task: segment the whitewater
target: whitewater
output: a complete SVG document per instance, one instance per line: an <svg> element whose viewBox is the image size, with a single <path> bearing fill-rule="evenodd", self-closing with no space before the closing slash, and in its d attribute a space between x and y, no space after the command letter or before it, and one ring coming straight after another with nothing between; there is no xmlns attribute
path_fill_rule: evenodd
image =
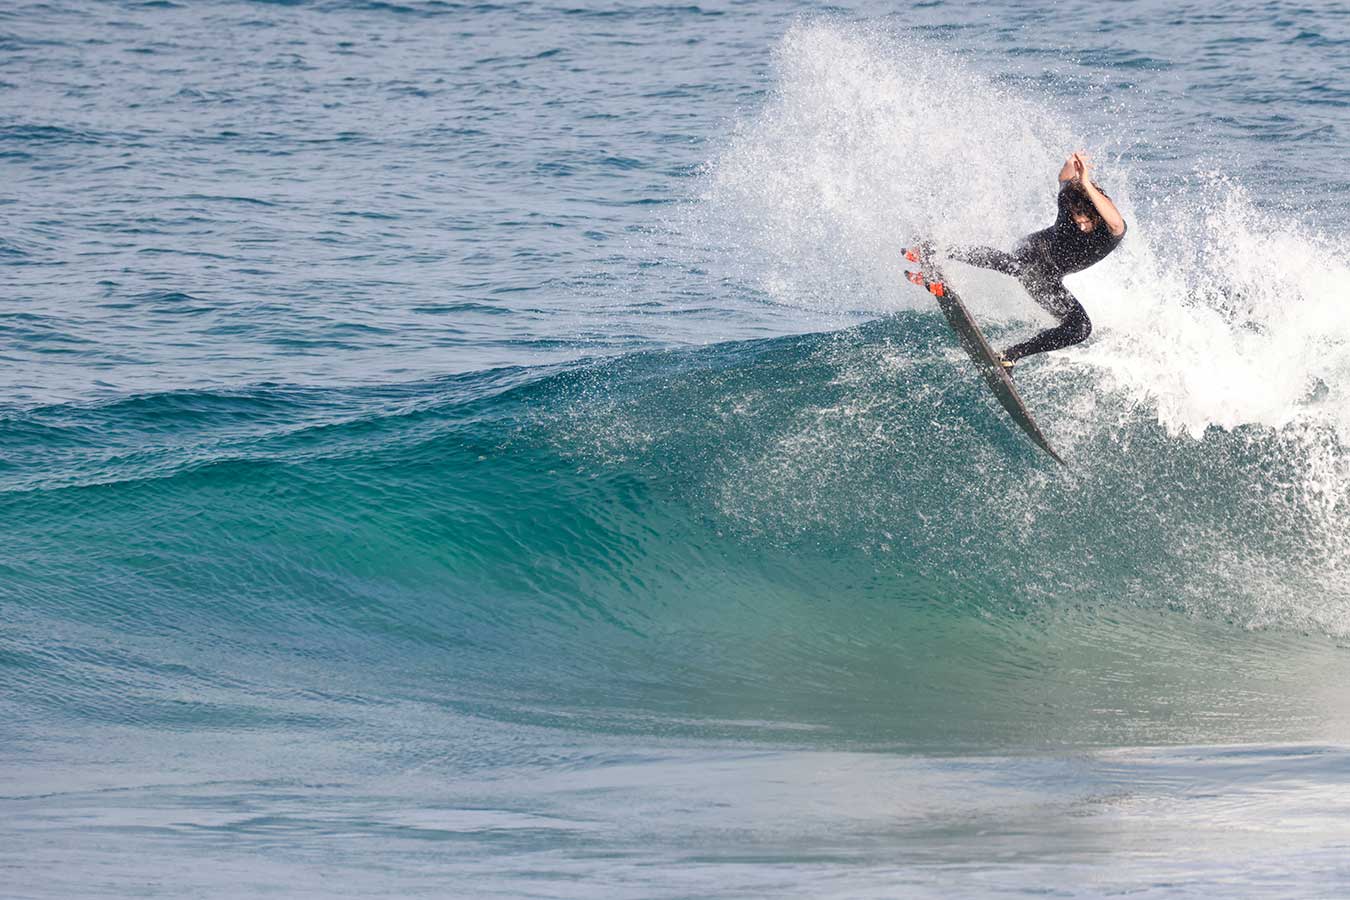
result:
<svg viewBox="0 0 1350 900"><path fill-rule="evenodd" d="M1350 121L1350 19L1337 4L946 4L505 5L351 0L22 3L0 10L0 268L0 522L0 893L8 897L285 896L643 897L1340 896L1350 879L1350 337L1350 250L1342 146ZM899 249L916 239L1005 247L1054 218L1055 171L1082 148L1130 225L1119 251L1066 281L1095 323L1088 343L1018 365L1018 388L1068 466L1040 454L998 409L926 293L905 282ZM1050 323L1011 279L951 262L946 271L996 345L1018 340Z"/></svg>

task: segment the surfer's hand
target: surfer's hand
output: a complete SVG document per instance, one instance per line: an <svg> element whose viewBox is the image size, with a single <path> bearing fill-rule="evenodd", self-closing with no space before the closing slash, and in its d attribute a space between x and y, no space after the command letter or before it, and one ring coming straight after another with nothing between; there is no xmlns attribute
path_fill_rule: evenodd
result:
<svg viewBox="0 0 1350 900"><path fill-rule="evenodd" d="M1088 157L1081 152L1075 152L1066 157L1064 164L1060 171L1058 178L1061 183L1077 180L1082 181L1086 180L1086 175L1088 168Z"/></svg>
<svg viewBox="0 0 1350 900"><path fill-rule="evenodd" d="M1081 183L1086 187L1089 182L1089 178L1088 173L1089 165L1086 157L1083 153L1079 152L1073 154L1071 158L1075 171L1075 175Z"/></svg>

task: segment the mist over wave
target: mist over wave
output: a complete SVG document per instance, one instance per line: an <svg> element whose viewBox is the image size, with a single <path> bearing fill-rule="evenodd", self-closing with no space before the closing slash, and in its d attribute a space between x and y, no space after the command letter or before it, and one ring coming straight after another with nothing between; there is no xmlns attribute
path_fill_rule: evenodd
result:
<svg viewBox="0 0 1350 900"><path fill-rule="evenodd" d="M1134 187L1136 170L1146 166L1112 154L1134 123L1116 122L1117 132L1079 133L1071 100L993 83L933 43L900 32L860 26L810 23L794 26L777 50L775 88L763 108L743 121L725 151L711 162L696 223L728 248L727 266L784 303L809 308L925 308L927 298L903 281L898 248L919 235L943 245L984 244L1005 248L1054 219L1054 175L1068 150L1084 146L1098 159L1098 176L1125 213L1131 231L1119 251L1098 266L1067 279L1098 326L1091 344L1036 361L1035 369L1068 365L1101 393L1118 392L1125 403L1149 406L1169 432L1201 436L1207 427L1324 425L1344 438L1350 417L1345 375L1350 369L1350 322L1340 311L1350 285L1350 250L1343 235L1256 206L1240 184L1204 166L1208 148L1194 147L1197 168L1190 179L1164 187ZM1043 328L1047 320L1014 283L1004 277L952 264L952 271L985 321Z"/></svg>

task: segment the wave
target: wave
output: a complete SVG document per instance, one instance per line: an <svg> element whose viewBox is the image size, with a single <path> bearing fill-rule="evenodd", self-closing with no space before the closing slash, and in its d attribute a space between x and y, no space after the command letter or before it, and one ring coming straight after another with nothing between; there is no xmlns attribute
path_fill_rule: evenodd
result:
<svg viewBox="0 0 1350 900"><path fill-rule="evenodd" d="M1344 460L1337 438L1253 428L1179 436L1066 365L1026 373L1024 389L1072 464L1061 469L1029 445L985 394L935 313L912 311L840 332L644 353L550 370L507 370L342 394L262 388L239 394L161 394L100 405L51 407L13 416L8 427L21 443L53 447L45 482L40 461L6 473L0 508L10 531L0 602L26 622L25 635L66 634L69 644L21 643L5 661L38 701L93 717L177 717L184 683L214 686L199 703L198 721L273 716L275 681L321 686L349 667L384 673L379 687L347 688L383 703L415 696L497 717L592 727L914 742L1034 739L1051 696L1067 740L1101 740L1117 724L1091 715L1092 704L1121 703L1136 739L1194 737L1196 703L1231 710L1261 704L1263 728L1282 728L1307 709L1247 684L1317 662L1348 629L1343 522L1306 477L1316 451ZM1151 684L1184 678L1192 699L1165 711L1139 712ZM1238 646L1248 657L1241 678L1217 664ZM61 692L74 683L87 692L79 704ZM1065 663L1090 653L1101 666Z"/></svg>
<svg viewBox="0 0 1350 900"><path fill-rule="evenodd" d="M1006 245L1049 214L1048 180L1064 148L1093 143L1051 104L984 81L935 48L876 31L808 22L791 30L778 53L778 86L696 179L702 196L672 212L663 247L686 243L718 287L696 302L728 313L748 296L798 324L866 312L879 317L852 328L352 389L262 385L229 391L178 391L7 411L0 434L0 514L8 527L0 571L0 663L20 698L51 716L174 727L270 727L279 720L322 727L364 705L425 701L485 716L580 728L927 747L1276 740L1318 735L1338 701L1307 685L1341 683L1350 628L1348 327L1333 303L1350 278L1341 241L1257 207L1238 186L1205 172L1166 191L1136 187L1127 161L1097 142L1105 178L1132 225L1126 245L1106 263L1069 280L1097 322L1092 343L1020 366L1022 393L1069 466L1058 467L1007 423L923 294L904 287L895 250L911 235ZM998 342L1043 324L1030 302L993 275L954 267L952 273Z"/></svg>

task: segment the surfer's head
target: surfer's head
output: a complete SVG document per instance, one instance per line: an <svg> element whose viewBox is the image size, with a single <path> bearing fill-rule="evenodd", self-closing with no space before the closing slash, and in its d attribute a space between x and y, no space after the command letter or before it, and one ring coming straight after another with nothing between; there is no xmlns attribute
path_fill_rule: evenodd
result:
<svg viewBox="0 0 1350 900"><path fill-rule="evenodd" d="M1078 182L1069 182L1064 185L1066 207L1070 217L1082 232L1090 232L1099 227L1105 227L1104 221L1094 205Z"/></svg>

